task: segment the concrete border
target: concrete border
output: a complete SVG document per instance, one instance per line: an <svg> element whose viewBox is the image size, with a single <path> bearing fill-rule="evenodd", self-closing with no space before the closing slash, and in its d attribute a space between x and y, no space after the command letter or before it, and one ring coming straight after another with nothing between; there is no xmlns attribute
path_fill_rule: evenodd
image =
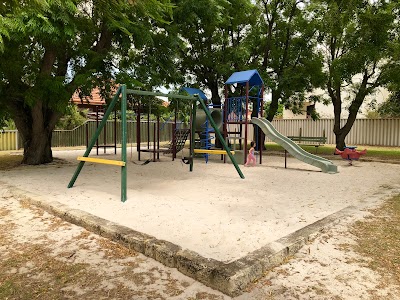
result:
<svg viewBox="0 0 400 300"><path fill-rule="evenodd" d="M266 245L239 259L230 263L224 263L220 261L203 257L197 253L164 240L159 240L154 237L117 224L81 210L68 208L68 206L56 201L45 201L38 196L7 184L5 186L8 193L17 198L22 198L32 204L66 221L82 227L92 232L109 239L154 259L168 267L176 268L182 273L212 288L220 291L232 297L242 294L249 283L261 278L266 271L280 264L288 257L294 254L317 233L341 218L351 215L356 211L356 207L349 206L318 221Z"/></svg>

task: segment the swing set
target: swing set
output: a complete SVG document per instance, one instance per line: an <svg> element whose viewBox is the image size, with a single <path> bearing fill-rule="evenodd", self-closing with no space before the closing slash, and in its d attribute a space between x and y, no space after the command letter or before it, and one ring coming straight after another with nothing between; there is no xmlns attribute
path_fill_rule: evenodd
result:
<svg viewBox="0 0 400 300"><path fill-rule="evenodd" d="M216 124L213 119L203 99L198 95L192 95L190 96L174 94L166 94L154 92L127 89L125 84L119 87L108 107L101 122L97 128L95 133L91 139L83 156L77 158L79 163L68 185L68 188L72 188L86 162L113 165L121 167L121 201L124 202L127 200L127 112L127 95L130 94L140 96L158 96L179 99L189 101L191 102L191 106L190 139L190 156L188 160L190 165L189 170L193 172L193 164L195 137L195 126L194 121L196 118L196 109L199 103L201 108L205 113L215 131L216 136L220 141L223 147L224 151L229 157L240 177L244 180L244 176L235 159ZM107 121L108 118L114 109L119 100L121 100L121 129L122 133L121 154L121 160L112 160L95 158L89 157L89 155ZM140 123L140 119L138 119L138 123Z"/></svg>

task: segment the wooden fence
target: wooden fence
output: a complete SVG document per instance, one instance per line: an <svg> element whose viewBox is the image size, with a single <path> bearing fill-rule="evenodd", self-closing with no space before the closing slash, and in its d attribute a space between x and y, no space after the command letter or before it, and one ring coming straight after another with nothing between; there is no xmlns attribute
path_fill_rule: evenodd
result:
<svg viewBox="0 0 400 300"><path fill-rule="evenodd" d="M346 143L354 145L364 145L385 146L400 147L400 119L357 119L352 129L346 138ZM335 136L333 132L334 119L323 119L314 121L309 119L287 119L285 120L274 120L272 123L279 132L287 136L321 136L326 135L328 144L335 144ZM87 121L86 123L72 130L57 130L53 132L52 143L52 147L65 147L86 146L86 136L92 137L96 129L96 121ZM0 150L15 150L23 147L22 142L17 131L0 131ZM108 144L113 144L114 138L114 125L113 121L108 121L106 128L106 133L104 136L104 129L99 139L99 145L104 144L104 138ZM160 141L170 141L172 134L172 123L165 123L160 133ZM132 142L136 143L136 122L128 121L128 143ZM141 127L141 140L146 143L148 136L147 124L145 121ZM121 144L121 124L117 121L117 144ZM150 123L150 141L152 138L154 123ZM341 122L343 126L347 120L343 119Z"/></svg>

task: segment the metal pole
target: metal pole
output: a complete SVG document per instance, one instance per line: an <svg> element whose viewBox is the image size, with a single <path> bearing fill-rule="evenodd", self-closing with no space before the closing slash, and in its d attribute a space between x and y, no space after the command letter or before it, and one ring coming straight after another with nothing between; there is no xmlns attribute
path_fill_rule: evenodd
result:
<svg viewBox="0 0 400 300"><path fill-rule="evenodd" d="M287 167L287 151L285 148L285 170Z"/></svg>
<svg viewBox="0 0 400 300"><path fill-rule="evenodd" d="M226 84L224 87L224 92L225 98L224 102L223 115L223 136L226 141L228 141L228 134L227 130L228 126L228 113L227 115L229 102L228 99L228 88ZM223 161L226 162L226 156L224 156ZM236 150L235 148L234 150Z"/></svg>
<svg viewBox="0 0 400 300"><path fill-rule="evenodd" d="M157 149L161 148L160 147L160 116L157 116ZM160 158L159 151L157 151L157 160L161 159Z"/></svg>
<svg viewBox="0 0 400 300"><path fill-rule="evenodd" d="M127 89L127 93L130 94L142 95L147 96L159 96L171 98L181 99L188 100L192 100L190 101L196 100L197 97L195 96L190 96L175 94L167 94L156 92L143 91L139 90L135 90Z"/></svg>
<svg viewBox="0 0 400 300"><path fill-rule="evenodd" d="M153 160L155 163L156 159L156 122L154 122L153 125Z"/></svg>
<svg viewBox="0 0 400 300"><path fill-rule="evenodd" d="M117 123L116 110L114 110L114 154L117 154Z"/></svg>
<svg viewBox="0 0 400 300"><path fill-rule="evenodd" d="M173 135L172 142L172 149L173 147L172 160L174 161L177 155L176 154L176 137L177 125L178 113L177 109L179 108L179 100L177 100L177 106L175 107L174 116L173 132L172 137Z"/></svg>
<svg viewBox="0 0 400 300"><path fill-rule="evenodd" d="M194 171L193 170L194 153L195 137L195 125L196 115L197 101L193 101L192 105L191 124L191 128L190 132L191 136L190 149L190 172Z"/></svg>
<svg viewBox="0 0 400 300"><path fill-rule="evenodd" d="M108 122L106 122L104 129L104 138L103 145L104 145L103 149L104 153L106 153L107 143L107 130Z"/></svg>
<svg viewBox="0 0 400 300"><path fill-rule="evenodd" d="M260 133L260 137L261 145L259 145L260 149L260 164L262 164L262 160L263 150L265 143L264 132L258 128L258 129ZM260 116L262 119L263 115L263 103L264 103L263 99L264 89L264 85L262 85L261 88L261 97L260 112Z"/></svg>
<svg viewBox="0 0 400 300"><path fill-rule="evenodd" d="M96 128L100 127L99 126L99 117L98 106L96 106ZM98 155L99 146L99 142L97 138L96 143L96 155Z"/></svg>
<svg viewBox="0 0 400 300"><path fill-rule="evenodd" d="M87 120L85 125L86 139L86 148L88 148L89 140L89 132L88 125L89 127L88 123L89 124Z"/></svg>
<svg viewBox="0 0 400 300"><path fill-rule="evenodd" d="M124 163L125 161L125 165L121 167L121 202L125 202L127 198L127 143L127 119L126 115L127 105L127 98L126 85L122 85L122 90L121 113L122 138L121 151L121 158Z"/></svg>
<svg viewBox="0 0 400 300"><path fill-rule="evenodd" d="M246 161L247 151L248 133L248 114L249 90L249 82L246 82L246 100L245 117L245 123L244 121L245 127L245 132L244 149L244 156L243 154L244 162L243 162L245 165Z"/></svg>
<svg viewBox="0 0 400 300"><path fill-rule="evenodd" d="M140 142L141 144L141 128L140 117L141 119L140 113L141 105L140 100L138 101L137 112L136 124L137 136L137 145L138 161L142 160L141 159Z"/></svg>
<svg viewBox="0 0 400 300"><path fill-rule="evenodd" d="M150 147L150 106L151 108L150 99L148 103L147 118L147 148L149 151Z"/></svg>

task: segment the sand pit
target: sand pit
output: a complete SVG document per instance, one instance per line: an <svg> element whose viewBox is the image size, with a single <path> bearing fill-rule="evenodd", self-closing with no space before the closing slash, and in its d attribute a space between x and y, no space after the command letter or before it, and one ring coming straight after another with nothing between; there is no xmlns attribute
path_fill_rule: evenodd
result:
<svg viewBox="0 0 400 300"><path fill-rule="evenodd" d="M132 163L128 163L128 200L124 203L120 203L120 171L119 167L86 163L73 188L66 189L77 165L76 157L83 154L83 149L73 151L54 151L53 156L64 161L42 166L22 166L12 170L0 172L0 181L41 196L43 199L54 200L144 233L194 251L206 258L211 258L225 263L234 261L276 240L349 206L363 207L379 204L387 186L396 186L400 181L400 165L384 164L360 161L353 166L348 166L346 162L340 160L334 161L339 167L339 174L326 174L313 167L291 158L288 159L288 169L284 169L284 157L265 156L262 164L255 167L240 167L246 178L242 180L231 163L223 164L216 156L207 164L201 159L195 159L194 172L189 172L189 166L182 163L180 159L174 161L168 156L162 156L160 162L153 162L143 166ZM103 155L99 157L113 159L114 155Z"/></svg>

